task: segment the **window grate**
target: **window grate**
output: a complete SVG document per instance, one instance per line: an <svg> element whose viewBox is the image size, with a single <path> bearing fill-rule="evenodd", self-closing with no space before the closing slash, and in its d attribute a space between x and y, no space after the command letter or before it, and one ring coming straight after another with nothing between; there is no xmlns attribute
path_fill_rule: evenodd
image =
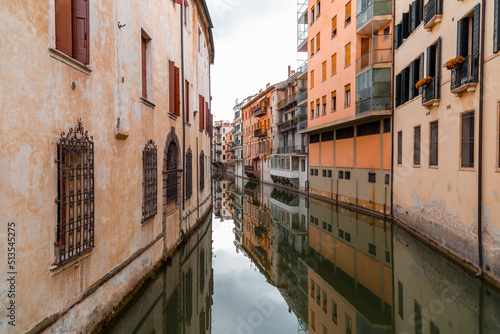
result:
<svg viewBox="0 0 500 334"><path fill-rule="evenodd" d="M94 247L94 148L93 137L88 135L88 131L84 129L81 119L79 119L75 128L70 128L69 133L62 132L58 147L57 157L58 179L58 192L57 203L58 209L56 251L56 264L60 264Z"/></svg>
<svg viewBox="0 0 500 334"><path fill-rule="evenodd" d="M192 194L192 153L191 149L189 149L186 155L186 197L189 198Z"/></svg>
<svg viewBox="0 0 500 334"><path fill-rule="evenodd" d="M205 157L203 151L200 154L200 191L204 190L204 177Z"/></svg>
<svg viewBox="0 0 500 334"><path fill-rule="evenodd" d="M375 183L376 181L376 174L374 173L368 173L368 182L371 183Z"/></svg>
<svg viewBox="0 0 500 334"><path fill-rule="evenodd" d="M142 222L143 222L157 214L157 147L151 139L145 146L143 152L143 195L142 218Z"/></svg>
<svg viewBox="0 0 500 334"><path fill-rule="evenodd" d="M166 160L167 170L165 171L166 175L167 204L175 201L178 199L178 189L177 185L178 169L178 152L177 147L174 141L171 141L168 147Z"/></svg>

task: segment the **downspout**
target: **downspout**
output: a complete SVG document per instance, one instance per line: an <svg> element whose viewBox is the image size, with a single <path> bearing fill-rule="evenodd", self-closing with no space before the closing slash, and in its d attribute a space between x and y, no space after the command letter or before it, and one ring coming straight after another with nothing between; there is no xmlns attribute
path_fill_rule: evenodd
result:
<svg viewBox="0 0 500 334"><path fill-rule="evenodd" d="M482 0L481 19L480 56L480 74L479 78L480 82L479 103L479 121L478 151L478 258L479 258L478 262L479 270L477 274L480 277L483 273L483 263L482 218L482 212L483 208L482 203L483 179L483 162L482 164L483 156L483 118L484 96L484 62L485 40L485 14L486 0Z"/></svg>
<svg viewBox="0 0 500 334"><path fill-rule="evenodd" d="M393 28L392 34L393 38L392 45L392 53L391 76L391 171L390 175L391 179L390 190L390 213L391 221L393 218L393 197L394 163L394 137L395 133L394 124L394 100L395 96L394 95L394 68L395 58L394 37L395 15L395 6L393 6L392 20L393 20L391 27Z"/></svg>
<svg viewBox="0 0 500 334"><path fill-rule="evenodd" d="M184 74L184 54L183 31L183 15L184 7L183 9L184 4L181 3L180 6L181 10L180 11L180 21L181 43L181 76L182 98L182 121L181 119L183 142L182 146L183 158L182 156L183 164L183 178L182 185L183 183L182 192L182 209L185 210L186 178L186 167L185 136L185 86L184 81L185 83Z"/></svg>

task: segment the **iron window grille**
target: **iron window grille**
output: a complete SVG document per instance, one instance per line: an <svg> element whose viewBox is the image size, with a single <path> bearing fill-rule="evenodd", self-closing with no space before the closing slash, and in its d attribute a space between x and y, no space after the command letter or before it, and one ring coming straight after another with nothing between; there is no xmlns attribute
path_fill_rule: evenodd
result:
<svg viewBox="0 0 500 334"><path fill-rule="evenodd" d="M146 143L143 152L143 194L142 217L142 223L157 214L157 147L154 142L151 140Z"/></svg>
<svg viewBox="0 0 500 334"><path fill-rule="evenodd" d="M191 149L189 149L186 155L186 197L189 198L192 194L193 189L192 184L192 153Z"/></svg>
<svg viewBox="0 0 500 334"><path fill-rule="evenodd" d="M374 173L368 173L368 182L371 183L375 183L376 181L376 174Z"/></svg>
<svg viewBox="0 0 500 334"><path fill-rule="evenodd" d="M62 132L57 151L58 191L57 201L58 214L57 218L56 253L56 264L60 264L89 250L94 247L94 148L93 137L88 135L88 131L84 129L81 119L78 119L75 129L71 128L68 133Z"/></svg>
<svg viewBox="0 0 500 334"><path fill-rule="evenodd" d="M171 141L168 147L167 154L167 162L166 160L167 170L165 171L166 177L167 203L167 204L173 202L177 201L178 197L177 179L178 175L178 152L177 147L174 141Z"/></svg>
<svg viewBox="0 0 500 334"><path fill-rule="evenodd" d="M205 164L205 157L203 152L201 152L200 155L200 191L204 190L205 182L204 174L205 174L204 170Z"/></svg>

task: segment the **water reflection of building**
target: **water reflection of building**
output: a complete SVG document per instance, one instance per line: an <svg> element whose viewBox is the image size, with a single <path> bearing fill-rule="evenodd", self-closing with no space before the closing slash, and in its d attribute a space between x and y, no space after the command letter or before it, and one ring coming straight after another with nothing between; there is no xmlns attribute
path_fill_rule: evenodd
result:
<svg viewBox="0 0 500 334"><path fill-rule="evenodd" d="M356 212L339 208L312 199L309 204L309 236L310 256L301 258L308 267L309 330L330 333L340 331L348 333L361 332L389 333L393 331L392 320L392 295L391 228L381 220L366 216Z"/></svg>
<svg viewBox="0 0 500 334"><path fill-rule="evenodd" d="M212 221L210 216L203 225L195 231L194 237L189 239L184 247L174 255L170 266L162 270L150 284L138 294L133 299L123 312L118 317L105 331L105 333L183 333L188 334L211 333L211 318L213 287L212 248Z"/></svg>
<svg viewBox="0 0 500 334"><path fill-rule="evenodd" d="M213 180L214 186L213 184L214 193L213 191L214 203L214 212L215 216L223 221L225 219L230 219L232 215L232 207L231 190L233 186L234 180L223 179L219 176L215 176Z"/></svg>

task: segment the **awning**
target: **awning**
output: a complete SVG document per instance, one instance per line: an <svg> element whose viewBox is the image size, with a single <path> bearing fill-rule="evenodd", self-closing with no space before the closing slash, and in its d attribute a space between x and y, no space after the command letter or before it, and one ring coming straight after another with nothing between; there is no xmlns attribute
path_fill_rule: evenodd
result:
<svg viewBox="0 0 500 334"><path fill-rule="evenodd" d="M259 157L257 154L256 156L250 157L249 160L252 160L260 158Z"/></svg>

